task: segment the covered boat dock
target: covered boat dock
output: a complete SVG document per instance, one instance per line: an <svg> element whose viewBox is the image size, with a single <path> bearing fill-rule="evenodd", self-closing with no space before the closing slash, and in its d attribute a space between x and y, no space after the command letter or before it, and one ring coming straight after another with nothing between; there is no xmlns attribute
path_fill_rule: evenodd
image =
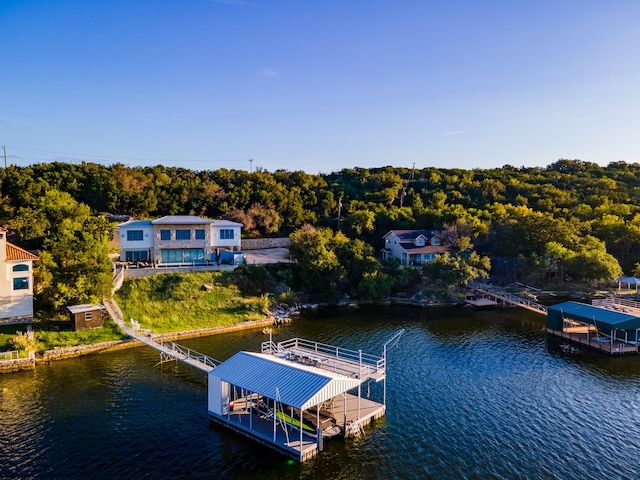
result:
<svg viewBox="0 0 640 480"><path fill-rule="evenodd" d="M384 415L386 407L386 355L387 345L401 336L402 330L384 345L382 357L297 338L278 343L270 341L262 343L261 352L239 352L209 372L208 387L208 412L212 421L231 429L299 461L306 461L323 449L324 438L360 433L365 425ZM362 396L362 384L383 381L383 398L376 401Z"/></svg>
<svg viewBox="0 0 640 480"><path fill-rule="evenodd" d="M547 307L547 332L567 340L613 355L632 353L638 353L640 336L640 317L633 312L618 311L577 302L570 301Z"/></svg>

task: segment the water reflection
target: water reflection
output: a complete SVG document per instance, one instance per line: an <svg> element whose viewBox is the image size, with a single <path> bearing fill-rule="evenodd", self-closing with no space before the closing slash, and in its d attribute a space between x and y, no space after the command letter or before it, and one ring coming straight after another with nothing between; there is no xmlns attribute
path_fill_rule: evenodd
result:
<svg viewBox="0 0 640 480"><path fill-rule="evenodd" d="M0 478L141 478L377 478L637 478L636 459L640 453L640 357L608 357L594 352L570 349L543 333L544 317L511 309L477 312L464 309L390 309L385 307L302 319L274 331L275 341L297 336L379 354L383 343L402 327L406 330L397 347L389 349L388 413L364 437L327 442L325 453L300 466L224 429L210 427L206 412L206 375L186 365L171 363L158 366L158 354L146 347L91 356L38 367L36 371L0 376ZM242 348L255 351L267 337L257 330L183 341L185 345L224 361ZM371 395L379 394L382 384L370 383Z"/></svg>

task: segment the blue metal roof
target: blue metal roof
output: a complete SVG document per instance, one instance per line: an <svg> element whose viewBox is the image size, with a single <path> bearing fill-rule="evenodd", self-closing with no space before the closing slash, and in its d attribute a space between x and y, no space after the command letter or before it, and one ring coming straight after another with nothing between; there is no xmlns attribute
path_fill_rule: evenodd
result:
<svg viewBox="0 0 640 480"><path fill-rule="evenodd" d="M354 388L358 386L359 380L336 374L313 367L307 366L281 359L272 355L247 352L239 352L212 370L209 375L236 386L278 401L284 404L300 409L306 409Z"/></svg>
<svg viewBox="0 0 640 480"><path fill-rule="evenodd" d="M563 317L572 319L595 325L600 328L630 330L640 328L640 317L629 313L618 311L608 309L578 302L568 301L548 307L548 315L551 317L559 314Z"/></svg>

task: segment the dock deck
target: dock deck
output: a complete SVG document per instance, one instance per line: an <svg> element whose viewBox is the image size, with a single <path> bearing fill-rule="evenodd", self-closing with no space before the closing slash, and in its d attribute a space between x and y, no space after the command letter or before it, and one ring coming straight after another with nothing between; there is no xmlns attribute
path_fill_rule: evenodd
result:
<svg viewBox="0 0 640 480"><path fill-rule="evenodd" d="M293 362L311 366L335 373L362 380L373 379L377 382L385 378L386 357L375 356L358 351L335 347L316 342L312 342L302 339L296 338L291 340L276 344L271 341L263 342L261 351Z"/></svg>
<svg viewBox="0 0 640 480"><path fill-rule="evenodd" d="M611 339L606 337L596 336L579 331L567 331L563 332L547 328L547 332L556 336L570 341L570 342L578 344L613 355L634 354L638 354L638 349L636 345L618 340L611 341Z"/></svg>
<svg viewBox="0 0 640 480"><path fill-rule="evenodd" d="M313 436L304 433L301 435L299 430L282 422L274 423L273 416L259 411L255 406L251 408L248 399L239 399L234 402L234 408L226 415L222 416L210 413L210 418L217 423L255 440L290 457L304 461L316 455L319 450L317 439ZM383 416L385 412L385 405L361 397L358 403L358 397L348 393L335 399L332 414L336 424L343 433L351 428L363 428L374 420Z"/></svg>

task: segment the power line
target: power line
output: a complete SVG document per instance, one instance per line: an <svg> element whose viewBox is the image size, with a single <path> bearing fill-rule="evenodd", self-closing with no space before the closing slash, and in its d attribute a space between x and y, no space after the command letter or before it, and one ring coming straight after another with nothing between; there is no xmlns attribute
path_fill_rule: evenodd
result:
<svg viewBox="0 0 640 480"><path fill-rule="evenodd" d="M9 148L28 151L48 154L67 155L78 157L83 157L107 160L117 160L140 161L162 163L213 163L244 162L248 159L219 159L199 160L180 158L182 159L164 159L152 158L130 157L123 157L104 155L87 154L38 149L16 146L9 146ZM251 163L254 159L250 159Z"/></svg>

